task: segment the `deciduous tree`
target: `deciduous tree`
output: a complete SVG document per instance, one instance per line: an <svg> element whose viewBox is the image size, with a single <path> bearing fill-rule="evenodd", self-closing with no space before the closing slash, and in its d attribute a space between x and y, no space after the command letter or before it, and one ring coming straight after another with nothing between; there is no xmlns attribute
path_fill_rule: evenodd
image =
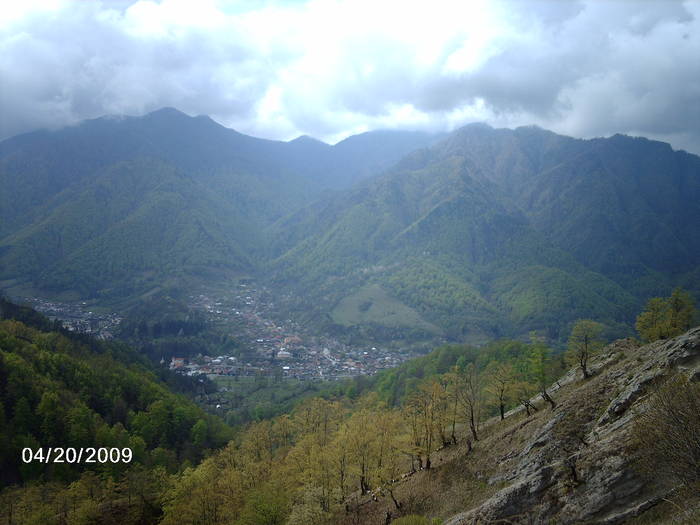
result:
<svg viewBox="0 0 700 525"><path fill-rule="evenodd" d="M513 389L515 381L515 372L511 363L507 362L501 363L493 361L486 367L485 374L485 389L494 404L498 407L501 421L505 418L505 408L513 396Z"/></svg>
<svg viewBox="0 0 700 525"><path fill-rule="evenodd" d="M653 341L673 337L686 331L692 326L696 313L694 302L690 294L680 288L676 288L669 298L654 297L648 301L644 310L636 319L636 329L645 341Z"/></svg>
<svg viewBox="0 0 700 525"><path fill-rule="evenodd" d="M473 363L469 363L460 374L460 379L458 387L458 392L459 400L464 410L465 418L468 423L474 441L478 441L478 432L482 406L482 385L480 372Z"/></svg>
<svg viewBox="0 0 700 525"><path fill-rule="evenodd" d="M600 337L603 329L603 325L592 320L588 319L581 319L575 323L568 341L568 352L567 356L569 360L575 362L581 369L584 378L589 378L588 363L591 356L603 346L603 342Z"/></svg>
<svg viewBox="0 0 700 525"><path fill-rule="evenodd" d="M552 362L550 349L541 341L536 341L531 346L530 351L529 362L530 372L533 379L538 388L543 399L550 404L552 409L556 408L556 403L552 398L547 390L553 376L552 371Z"/></svg>

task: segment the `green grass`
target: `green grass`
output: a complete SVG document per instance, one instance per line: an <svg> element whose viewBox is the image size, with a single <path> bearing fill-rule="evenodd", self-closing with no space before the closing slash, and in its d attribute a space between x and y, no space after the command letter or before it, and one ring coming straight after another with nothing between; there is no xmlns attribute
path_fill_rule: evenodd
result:
<svg viewBox="0 0 700 525"><path fill-rule="evenodd" d="M424 320L416 311L390 296L379 286L375 284L368 284L341 300L330 314L335 322L344 326L373 323L389 327L408 327L419 328L432 333L438 334L442 331L436 326Z"/></svg>

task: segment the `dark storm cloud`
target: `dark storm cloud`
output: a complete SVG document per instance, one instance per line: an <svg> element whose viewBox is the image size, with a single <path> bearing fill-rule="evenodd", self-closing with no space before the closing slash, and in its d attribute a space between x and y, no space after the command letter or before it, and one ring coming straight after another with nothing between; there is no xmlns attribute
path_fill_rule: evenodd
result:
<svg viewBox="0 0 700 525"><path fill-rule="evenodd" d="M448 129L476 119L507 126L534 124L576 136L608 135L618 132L651 136L700 153L700 3L675 1L561 1L461 2L438 0L426 4L370 0L249 3L165 1L161 2L60 2L49 9L42 5L7 14L0 24L1 133L2 137L43 126L58 126L103 114L136 114L171 105L191 114L207 114L244 132L281 139L304 133L331 140L355 132L381 127Z"/></svg>

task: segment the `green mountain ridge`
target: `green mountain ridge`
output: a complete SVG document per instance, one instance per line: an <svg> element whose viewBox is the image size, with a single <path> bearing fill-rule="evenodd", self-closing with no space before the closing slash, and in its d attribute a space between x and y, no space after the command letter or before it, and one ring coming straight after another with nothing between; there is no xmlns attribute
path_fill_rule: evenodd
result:
<svg viewBox="0 0 700 525"><path fill-rule="evenodd" d="M334 147L311 139L282 142L252 138L220 126L207 117L189 117L169 107L139 118L101 118L59 131L30 133L0 143L0 183L5 188L0 199L0 278L13 284L26 283L52 294L71 289L78 297L127 298L189 276L222 277L254 273L267 248L264 226L323 193L351 183L353 177L365 176L417 144L432 141L432 135L384 131L390 150L382 155L374 140L364 137L359 145L345 141ZM367 160L359 151L374 147Z"/></svg>
<svg viewBox="0 0 700 525"><path fill-rule="evenodd" d="M691 271L700 264L700 245L695 230L700 221L700 207L696 204L700 198L700 158L682 151L673 151L668 144L650 140L617 135L607 139L577 140L532 127L509 130L477 129L467 126L443 144L443 154L463 155L478 164L481 175L496 183L518 208L523 211L535 228L589 267L615 279L626 279L625 286L632 285L632 279L659 279L658 273L681 273Z"/></svg>
<svg viewBox="0 0 700 525"><path fill-rule="evenodd" d="M555 339L563 337L577 318L590 317L609 324L612 336L628 333L635 313L649 296L667 293L676 284L700 293L700 236L700 158L658 142L622 136L588 140L573 139L537 128L495 129L483 124L465 126L446 136L414 132L376 131L350 137L333 146L305 136L286 142L256 139L225 128L206 117L190 117L168 108L141 117L101 118L58 131L30 133L0 142L0 286L10 290L30 287L50 295L65 294L126 304L167 286L186 288L252 274L295 299L288 306L291 313L320 329L343 332L359 330L374 338L403 332L412 337L445 337L476 342L538 330Z"/></svg>
<svg viewBox="0 0 700 525"><path fill-rule="evenodd" d="M314 209L321 217L335 217L330 226L314 233L276 261L279 281L301 283L298 288L312 290L322 310L333 308L333 304L366 282L382 286L386 291L423 315L426 321L438 324L452 337L505 335L534 329L547 330L550 336L558 337L560 328L577 317L588 315L622 323L629 322L628 313L636 307L637 300L614 282L589 270L530 226L523 212L509 208L508 198L498 194L498 187L479 173L479 168L467 159L439 154L443 143L428 151L422 151L406 158L390 172L327 204L325 209ZM299 224L322 223L306 218ZM278 235L286 234L283 226Z"/></svg>

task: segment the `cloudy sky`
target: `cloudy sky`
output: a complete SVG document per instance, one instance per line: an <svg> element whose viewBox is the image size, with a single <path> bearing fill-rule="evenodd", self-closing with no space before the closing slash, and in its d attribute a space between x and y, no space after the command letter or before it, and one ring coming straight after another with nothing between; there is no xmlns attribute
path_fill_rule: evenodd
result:
<svg viewBox="0 0 700 525"><path fill-rule="evenodd" d="M332 143L350 134L378 128L449 130L474 120L505 127L533 124L578 137L605 136L619 132L662 139L677 147L700 154L700 1L604 0L481 1L341 0L260 1L172 0L153 1L27 0L5 3L0 11L0 138L42 127L55 127L106 114L138 115L167 105L193 115L206 113L222 124L248 134L286 140L305 133Z"/></svg>

